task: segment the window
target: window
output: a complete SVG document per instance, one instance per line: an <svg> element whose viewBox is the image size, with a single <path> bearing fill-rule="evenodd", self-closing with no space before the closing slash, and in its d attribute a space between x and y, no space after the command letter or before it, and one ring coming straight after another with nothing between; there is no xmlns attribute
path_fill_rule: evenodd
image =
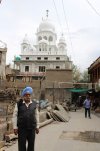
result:
<svg viewBox="0 0 100 151"><path fill-rule="evenodd" d="M53 41L53 37L51 36L49 36L49 41Z"/></svg>
<svg viewBox="0 0 100 151"><path fill-rule="evenodd" d="M39 66L39 72L45 72L45 66Z"/></svg>
<svg viewBox="0 0 100 151"><path fill-rule="evenodd" d="M60 66L56 66L56 69L60 69Z"/></svg>
<svg viewBox="0 0 100 151"><path fill-rule="evenodd" d="M49 51L51 51L51 48L49 48Z"/></svg>
<svg viewBox="0 0 100 151"><path fill-rule="evenodd" d="M24 50L27 48L24 44L23 49Z"/></svg>
<svg viewBox="0 0 100 151"><path fill-rule="evenodd" d="M41 57L37 57L37 60L41 60Z"/></svg>
<svg viewBox="0 0 100 151"><path fill-rule="evenodd" d="M44 60L48 60L48 57L44 57Z"/></svg>
<svg viewBox="0 0 100 151"><path fill-rule="evenodd" d="M44 48L46 52L47 50L47 45L45 43Z"/></svg>
<svg viewBox="0 0 100 151"><path fill-rule="evenodd" d="M38 38L39 41L43 39L42 38L40 35Z"/></svg>
<svg viewBox="0 0 100 151"><path fill-rule="evenodd" d="M60 60L60 57L56 57L56 60Z"/></svg>
<svg viewBox="0 0 100 151"><path fill-rule="evenodd" d="M47 40L47 37L46 36L42 37L46 40Z"/></svg>
<svg viewBox="0 0 100 151"><path fill-rule="evenodd" d="M25 72L29 72L29 66L25 66Z"/></svg>
<svg viewBox="0 0 100 151"><path fill-rule="evenodd" d="M26 60L29 60L29 57L26 57Z"/></svg>

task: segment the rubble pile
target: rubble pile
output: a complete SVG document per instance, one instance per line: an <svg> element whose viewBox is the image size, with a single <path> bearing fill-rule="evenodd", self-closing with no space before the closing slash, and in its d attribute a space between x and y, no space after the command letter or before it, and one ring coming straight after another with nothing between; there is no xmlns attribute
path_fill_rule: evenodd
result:
<svg viewBox="0 0 100 151"><path fill-rule="evenodd" d="M15 100L16 98L16 93L14 88L7 88L4 90L0 90L0 98L1 102L3 100Z"/></svg>
<svg viewBox="0 0 100 151"><path fill-rule="evenodd" d="M100 107L98 107L95 109L95 113L100 113Z"/></svg>
<svg viewBox="0 0 100 151"><path fill-rule="evenodd" d="M49 109L47 113L49 117L51 117L55 120L61 122L68 122L70 117L69 116L68 112L66 111L62 105L58 104L56 104L54 109L53 110L51 109L52 110Z"/></svg>
<svg viewBox="0 0 100 151"><path fill-rule="evenodd" d="M40 128L48 124L49 124L54 121L63 122L68 122L69 120L69 115L68 111L66 111L62 105L58 104L57 103L54 107L52 104L53 103L46 102L42 102L42 105L38 107L42 107L38 109L40 110L39 114L40 124ZM11 102L8 106L7 116L9 116L10 114L11 118L6 119L5 132L3 132L2 139L0 141L4 140L3 141L3 145L5 141L5 145L11 146L9 145L13 144L14 140L15 142L18 137L19 136L16 136L13 132L12 119L11 121L12 117L13 110L15 103L16 102Z"/></svg>

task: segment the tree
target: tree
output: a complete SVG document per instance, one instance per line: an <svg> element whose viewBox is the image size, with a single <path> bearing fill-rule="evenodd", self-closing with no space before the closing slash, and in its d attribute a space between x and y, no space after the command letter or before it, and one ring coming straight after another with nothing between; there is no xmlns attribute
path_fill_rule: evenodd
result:
<svg viewBox="0 0 100 151"><path fill-rule="evenodd" d="M82 72L81 77L81 82L89 82L88 74L88 70L86 70Z"/></svg>
<svg viewBox="0 0 100 151"><path fill-rule="evenodd" d="M73 63L72 67L73 73L73 81L76 82L82 82L86 83L89 82L88 74L88 70L83 70L85 71L81 72L80 68L79 68L75 65Z"/></svg>
<svg viewBox="0 0 100 151"><path fill-rule="evenodd" d="M80 70L77 66L73 64L72 66L73 76L73 81L75 82L79 82L81 78L81 74Z"/></svg>

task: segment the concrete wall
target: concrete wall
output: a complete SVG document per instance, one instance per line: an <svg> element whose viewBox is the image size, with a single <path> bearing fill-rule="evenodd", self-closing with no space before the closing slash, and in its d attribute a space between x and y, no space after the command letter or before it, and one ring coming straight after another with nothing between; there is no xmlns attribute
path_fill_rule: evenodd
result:
<svg viewBox="0 0 100 151"><path fill-rule="evenodd" d="M46 81L51 81L64 82L72 82L72 70L62 69L58 69L56 70L47 70L46 73Z"/></svg>
<svg viewBox="0 0 100 151"><path fill-rule="evenodd" d="M72 80L72 70L47 70L46 73L46 78L43 82L42 80L41 89L45 89L45 98L49 100L54 103L60 102L64 102L62 101L71 99L71 92L68 91L68 88L72 88L73 87Z"/></svg>

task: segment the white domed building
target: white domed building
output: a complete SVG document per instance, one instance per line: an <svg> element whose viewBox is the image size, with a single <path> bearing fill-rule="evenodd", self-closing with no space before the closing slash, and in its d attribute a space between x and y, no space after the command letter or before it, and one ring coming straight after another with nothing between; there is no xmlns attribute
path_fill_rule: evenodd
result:
<svg viewBox="0 0 100 151"><path fill-rule="evenodd" d="M67 50L66 46L67 46L64 36L62 34L57 45L57 35L55 29L55 27L51 21L50 21L47 16L46 19L42 19L42 21L37 29L36 38L36 43L32 45L29 41L27 35L26 35L21 44L21 56L20 54L21 59L19 60L14 60L15 69L19 69L20 71L20 77L22 77L22 79L26 80L25 77L31 82L34 80L39 80L43 81L42 84L42 88L46 89L47 93L47 97L51 95L49 93L50 89L51 89L55 87L60 88L68 88L72 87L72 84L68 84L68 83L72 83L72 62L67 55ZM70 97L69 93L68 96L67 95L62 97L63 99L67 99L66 97ZM59 100L61 97L62 96L59 96ZM62 84L64 83L65 85ZM28 78L29 76L29 80Z"/></svg>

